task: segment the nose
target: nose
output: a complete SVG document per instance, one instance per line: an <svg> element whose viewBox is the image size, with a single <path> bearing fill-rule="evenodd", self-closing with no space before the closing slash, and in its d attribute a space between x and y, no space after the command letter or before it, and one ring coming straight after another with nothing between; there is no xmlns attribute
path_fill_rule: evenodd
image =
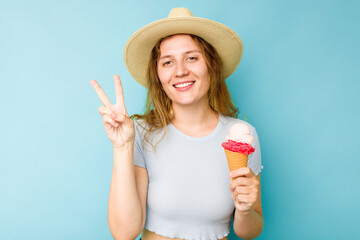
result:
<svg viewBox="0 0 360 240"><path fill-rule="evenodd" d="M178 77L184 76L188 74L188 70L185 63L183 62L178 62L176 65L175 76Z"/></svg>

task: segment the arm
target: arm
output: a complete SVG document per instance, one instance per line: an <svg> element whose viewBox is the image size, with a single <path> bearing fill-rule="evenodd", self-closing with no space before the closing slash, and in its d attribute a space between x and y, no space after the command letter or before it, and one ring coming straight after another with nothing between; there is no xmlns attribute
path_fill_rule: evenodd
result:
<svg viewBox="0 0 360 240"><path fill-rule="evenodd" d="M145 220L145 211L147 183L147 171L143 168L136 167L136 172L133 162L133 157L134 145L130 144L125 146L122 148L114 148L114 156L113 169L108 206L108 222L111 233L115 239L135 239L141 232L144 226Z"/></svg>
<svg viewBox="0 0 360 240"><path fill-rule="evenodd" d="M110 189L108 208L108 222L111 233L115 239L128 240L135 239L140 233L145 223L147 186L148 182L146 169L137 167L134 167L134 154L135 132L134 123L130 118L126 110L120 77L115 74L114 78L116 97L116 104L112 105L108 97L98 83L94 79L90 82L104 106L99 106L99 112L103 118L104 128L109 138L113 145L114 160L113 161L113 170Z"/></svg>
<svg viewBox="0 0 360 240"><path fill-rule="evenodd" d="M238 174L242 174L247 173L244 176L232 181L233 190L233 195L236 195L234 202L236 208L234 217L233 226L235 234L239 237L243 239L253 239L257 237L261 234L264 224L263 220L263 216L261 202L261 192L260 173L256 177L251 170L247 168L243 168Z"/></svg>

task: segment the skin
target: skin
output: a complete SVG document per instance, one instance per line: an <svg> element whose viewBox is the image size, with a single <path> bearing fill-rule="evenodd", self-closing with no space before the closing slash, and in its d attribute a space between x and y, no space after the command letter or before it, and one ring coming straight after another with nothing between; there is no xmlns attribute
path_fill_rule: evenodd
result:
<svg viewBox="0 0 360 240"><path fill-rule="evenodd" d="M113 145L114 151L114 161L113 176L110 192L108 218L110 229L115 239L130 239L139 235L144 226L146 216L146 201L148 181L147 172L144 168L130 166L133 160L133 147L135 134L133 121L129 117L125 106L120 77L115 74L114 78L116 97L116 104L112 105L105 93L94 79L90 83L96 92L104 106L99 107L99 112L103 118L104 128ZM203 53L189 35L176 35L163 42L160 46L161 53L157 71L164 90L172 101L172 106L176 117L172 123L177 128L189 136L202 137L211 133L215 128L218 122L218 115L210 109L207 96L210 80ZM234 218L234 230L237 236L244 239L252 239L260 235L263 225L261 202L260 175L256 176L248 167L231 171L229 176L230 188L236 210ZM144 240L170 239L144 229L142 236ZM176 89L177 84L190 82L194 85ZM119 178L129 172L136 173L123 179ZM137 216L130 225L129 221L129 216ZM128 229L132 224L135 229ZM123 162L129 163L122 166ZM123 171L123 175L118 173ZM123 202L123 206L118 202Z"/></svg>
<svg viewBox="0 0 360 240"><path fill-rule="evenodd" d="M171 122L174 126L187 135L194 137L202 137L211 133L218 123L218 115L214 112L210 108L207 96L207 92L209 88L210 80L204 57L200 49L195 43L189 35L176 35L162 42L160 46L160 58L157 70L163 89L172 101L172 108L175 114L175 119ZM180 83L189 83L190 81L193 85L184 89L173 86Z"/></svg>
<svg viewBox="0 0 360 240"><path fill-rule="evenodd" d="M99 98L103 105L98 108L99 112L103 118L103 122L105 130L110 140L115 148L120 148L128 143L132 142L135 137L135 133L133 121L130 119L125 106L122 86L120 78L117 74L113 77L114 79L116 100L116 104L112 105L109 99L103 90L100 86L94 79L89 82L96 92Z"/></svg>
<svg viewBox="0 0 360 240"><path fill-rule="evenodd" d="M157 69L158 75L164 90L169 98L172 100L173 108L177 109L179 108L186 107L190 105L195 106L195 105L207 103L207 92L209 88L210 79L204 57L199 46L194 42L190 36L186 35L176 35L166 40L160 45L161 56L159 60ZM174 87L175 84L182 83L187 83L189 82L194 83L189 90L183 91L181 89Z"/></svg>

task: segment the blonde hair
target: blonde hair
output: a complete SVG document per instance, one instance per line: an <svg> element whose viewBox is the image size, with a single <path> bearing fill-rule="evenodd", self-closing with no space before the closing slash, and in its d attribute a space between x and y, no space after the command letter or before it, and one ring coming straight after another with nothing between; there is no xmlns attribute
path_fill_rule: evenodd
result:
<svg viewBox="0 0 360 240"><path fill-rule="evenodd" d="M171 100L166 94L163 88L157 73L157 65L160 54L160 46L162 42L178 34L174 34L160 39L155 45L152 50L148 66L148 86L148 91L144 114L135 114L130 117L133 119L143 119L147 123L148 127L142 126L146 131L144 138L155 150L156 145L154 146L150 140L150 134L164 127L165 131L162 137L158 142L160 142L166 133L166 127L175 117L174 113L171 106L172 104ZM208 92L209 105L212 110L225 116L237 118L238 110L233 103L222 73L223 73L222 62L217 52L210 44L200 37L192 34L185 34L190 35L193 40L200 48L205 58L206 65L210 76L210 84Z"/></svg>

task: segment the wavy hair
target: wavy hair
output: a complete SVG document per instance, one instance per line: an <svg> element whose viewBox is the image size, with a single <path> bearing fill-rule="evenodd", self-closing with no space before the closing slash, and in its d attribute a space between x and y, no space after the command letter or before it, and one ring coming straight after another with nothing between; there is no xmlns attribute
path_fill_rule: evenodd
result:
<svg viewBox="0 0 360 240"><path fill-rule="evenodd" d="M147 123L147 127L141 125L146 131L144 138L155 150L157 144L162 140L166 133L166 127L175 117L172 107L171 99L168 97L163 88L157 73L157 66L160 55L160 47L161 43L175 35L183 35L181 34L175 34L162 38L157 42L152 50L148 66L147 78L148 90L144 114L135 114L130 117L135 120L142 119ZM188 34L182 34L185 35L190 35L193 40L200 48L205 58L206 65L210 76L210 84L208 92L208 97L210 108L214 111L223 115L237 118L238 114L238 110L233 103L223 75L222 61L215 48L199 36ZM161 139L154 146L150 139L151 133L164 127L165 131Z"/></svg>

